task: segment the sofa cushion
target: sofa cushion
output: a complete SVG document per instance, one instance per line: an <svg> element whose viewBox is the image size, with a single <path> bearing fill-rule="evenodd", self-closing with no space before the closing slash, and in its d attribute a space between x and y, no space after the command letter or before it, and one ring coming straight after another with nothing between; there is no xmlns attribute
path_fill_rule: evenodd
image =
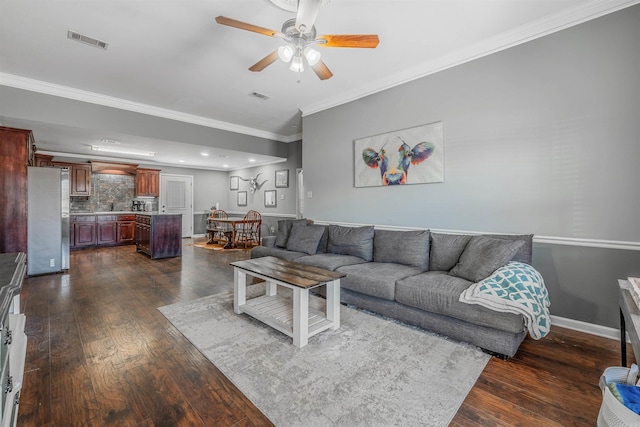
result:
<svg viewBox="0 0 640 427"><path fill-rule="evenodd" d="M296 262L321 268L333 271L340 267L348 265L359 264L366 262L362 258L350 255L328 254L316 254L314 255L305 255L296 259Z"/></svg>
<svg viewBox="0 0 640 427"><path fill-rule="evenodd" d="M251 258L253 259L268 256L272 256L290 261L296 260L298 258L304 256L304 253L300 252L289 251L283 248L263 246L257 246L251 249Z"/></svg>
<svg viewBox="0 0 640 427"><path fill-rule="evenodd" d="M461 293L473 283L464 279L452 276L443 271L430 271L402 279L396 282L395 298L397 302L426 311L452 317L475 324L513 333L520 333L525 329L523 316L510 313L497 312L484 307L467 304L459 301Z"/></svg>
<svg viewBox="0 0 640 427"><path fill-rule="evenodd" d="M373 246L374 226L352 227L347 227L336 225L330 225L328 233L327 252L334 254L349 255L359 257L366 261L373 261Z"/></svg>
<svg viewBox="0 0 640 427"><path fill-rule="evenodd" d="M455 266L465 248L471 239L471 235L462 235L431 233L430 260L429 268L433 271L449 271Z"/></svg>
<svg viewBox="0 0 640 427"><path fill-rule="evenodd" d="M394 263L386 263L372 262L360 264L345 266L338 268L337 271L347 274L347 276L341 279L341 288L352 290L370 296L391 300L395 300L395 284L397 280L418 274L425 271L421 268Z"/></svg>
<svg viewBox="0 0 640 427"><path fill-rule="evenodd" d="M401 264L418 268L424 271L429 270L429 246L430 234L429 230L405 231L379 230L375 230L374 239L374 244L373 261L383 263L394 263Z"/></svg>
<svg viewBox="0 0 640 427"><path fill-rule="evenodd" d="M320 240L325 230L324 227L315 225L308 225L305 223L297 222L292 225L291 231L286 246L286 250L293 251L302 252L306 254L316 254Z"/></svg>
<svg viewBox="0 0 640 427"><path fill-rule="evenodd" d="M532 252L533 234L526 234L522 235L508 234L500 235L486 234L483 236L494 238L506 240L520 240L524 242L524 243L518 250L511 260L512 261L522 262L531 265L532 263Z"/></svg>
<svg viewBox="0 0 640 427"><path fill-rule="evenodd" d="M511 260L514 255L524 243L522 240L508 240L491 238L486 236L478 235L480 236L473 236L461 255L459 260L455 267L448 274L468 280L475 283L484 279Z"/></svg>
<svg viewBox="0 0 640 427"><path fill-rule="evenodd" d="M277 229L276 236L275 246L283 248L286 248L292 227L294 223L307 223L307 219L299 219L295 220L291 219L284 220L279 220Z"/></svg>

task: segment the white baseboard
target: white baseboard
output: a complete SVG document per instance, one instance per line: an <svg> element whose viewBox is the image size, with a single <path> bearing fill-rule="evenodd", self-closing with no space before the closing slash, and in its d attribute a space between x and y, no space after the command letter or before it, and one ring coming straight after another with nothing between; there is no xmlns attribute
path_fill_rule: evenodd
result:
<svg viewBox="0 0 640 427"><path fill-rule="evenodd" d="M620 341L620 329L598 325L552 315L551 318L552 327L555 326L561 327L598 336Z"/></svg>

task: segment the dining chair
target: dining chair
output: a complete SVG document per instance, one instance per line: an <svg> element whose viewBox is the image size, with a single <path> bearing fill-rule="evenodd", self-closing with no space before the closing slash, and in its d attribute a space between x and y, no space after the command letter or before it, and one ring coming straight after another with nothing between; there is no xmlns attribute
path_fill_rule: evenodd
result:
<svg viewBox="0 0 640 427"><path fill-rule="evenodd" d="M254 210L250 210L245 215L242 222L238 226L236 230L236 244L241 244L246 247L260 244L260 237L261 215L260 213Z"/></svg>
<svg viewBox="0 0 640 427"><path fill-rule="evenodd" d="M209 235L209 239L207 244L214 243L219 243L224 242L228 240L228 232L230 231L228 225L216 222L216 219L228 219L228 215L226 211L218 209L212 211L211 214L207 220L207 232Z"/></svg>

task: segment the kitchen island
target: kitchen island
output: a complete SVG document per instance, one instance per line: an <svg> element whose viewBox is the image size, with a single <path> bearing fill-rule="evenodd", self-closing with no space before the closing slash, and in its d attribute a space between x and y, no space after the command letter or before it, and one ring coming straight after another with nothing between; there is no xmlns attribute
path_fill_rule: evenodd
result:
<svg viewBox="0 0 640 427"><path fill-rule="evenodd" d="M182 214L146 213L136 213L136 228L135 232L136 250L149 256L154 259L182 256Z"/></svg>

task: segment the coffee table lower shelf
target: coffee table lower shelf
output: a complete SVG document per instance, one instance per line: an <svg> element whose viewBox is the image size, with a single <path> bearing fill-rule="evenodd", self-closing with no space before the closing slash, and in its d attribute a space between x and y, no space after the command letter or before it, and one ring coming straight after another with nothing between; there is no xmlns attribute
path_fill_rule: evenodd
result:
<svg viewBox="0 0 640 427"><path fill-rule="evenodd" d="M268 294L248 300L244 305L239 306L240 311L247 314L290 337L294 337L293 327L294 321L294 313L292 299L279 295L269 296ZM308 307L308 332L307 337L311 337L334 326L334 322L327 319L324 312Z"/></svg>

